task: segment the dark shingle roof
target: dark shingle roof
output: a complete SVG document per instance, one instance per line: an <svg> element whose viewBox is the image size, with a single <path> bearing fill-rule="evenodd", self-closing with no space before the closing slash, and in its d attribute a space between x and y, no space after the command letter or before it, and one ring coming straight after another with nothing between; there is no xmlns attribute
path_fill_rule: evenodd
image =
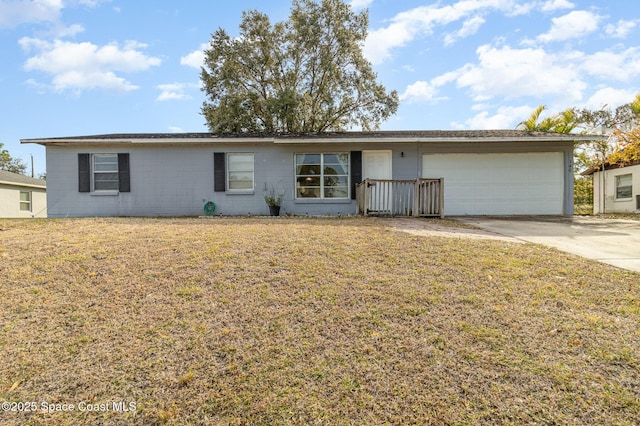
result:
<svg viewBox="0 0 640 426"><path fill-rule="evenodd" d="M121 133L81 136L23 139L21 143L35 143L45 145L63 143L135 143L139 142L154 143L189 143L214 142L218 140L252 142L299 143L304 142L315 143L361 140L411 141L440 142L469 141L549 141L590 140L602 139L602 136L538 132L531 132L516 130L426 130L414 131L406 130L404 131L342 132L290 133Z"/></svg>
<svg viewBox="0 0 640 426"><path fill-rule="evenodd" d="M19 186L32 186L46 188L46 180L38 179L27 176L6 171L0 169L0 183L1 183Z"/></svg>
<svg viewBox="0 0 640 426"><path fill-rule="evenodd" d="M609 170L627 167L633 166L640 165L640 160L634 160L632 161L613 163L605 162L605 170ZM579 174L583 176L587 176L592 175L597 172L601 171L602 167L602 164L597 164L591 166Z"/></svg>

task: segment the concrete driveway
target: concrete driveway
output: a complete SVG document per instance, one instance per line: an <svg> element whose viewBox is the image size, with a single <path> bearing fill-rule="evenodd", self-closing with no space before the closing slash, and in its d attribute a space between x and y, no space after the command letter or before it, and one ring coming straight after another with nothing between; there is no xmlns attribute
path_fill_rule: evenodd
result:
<svg viewBox="0 0 640 426"><path fill-rule="evenodd" d="M616 219L606 219L586 217L543 217L529 216L527 217L457 217L456 220L478 227L486 231L524 241L546 245L567 252L629 270L640 272L640 221Z"/></svg>

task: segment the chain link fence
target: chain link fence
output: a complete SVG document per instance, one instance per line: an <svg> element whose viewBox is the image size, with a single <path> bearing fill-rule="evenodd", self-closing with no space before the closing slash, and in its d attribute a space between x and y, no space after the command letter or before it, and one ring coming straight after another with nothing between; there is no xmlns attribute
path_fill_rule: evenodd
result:
<svg viewBox="0 0 640 426"><path fill-rule="evenodd" d="M579 215L593 215L593 176L580 176L574 178L574 214Z"/></svg>

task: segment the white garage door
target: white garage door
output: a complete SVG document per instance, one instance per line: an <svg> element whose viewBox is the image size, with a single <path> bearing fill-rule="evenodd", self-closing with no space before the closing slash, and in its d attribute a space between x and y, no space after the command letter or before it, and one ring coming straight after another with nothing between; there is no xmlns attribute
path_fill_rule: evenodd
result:
<svg viewBox="0 0 640 426"><path fill-rule="evenodd" d="M552 153L496 154L424 154L422 176L426 178L444 178L444 191L445 205L444 210L446 215L474 215L563 214L564 180L563 154L558 152Z"/></svg>

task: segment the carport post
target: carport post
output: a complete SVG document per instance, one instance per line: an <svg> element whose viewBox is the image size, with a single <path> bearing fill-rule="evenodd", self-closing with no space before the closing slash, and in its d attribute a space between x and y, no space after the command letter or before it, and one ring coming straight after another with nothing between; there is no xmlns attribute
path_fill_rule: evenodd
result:
<svg viewBox="0 0 640 426"><path fill-rule="evenodd" d="M604 152L602 152L602 165L601 169L602 177L602 184L601 188L602 200L602 214L606 214L606 180L605 165L605 161L606 157Z"/></svg>
<svg viewBox="0 0 640 426"><path fill-rule="evenodd" d="M440 217L442 219L444 219L445 215L444 210L444 179L442 176L439 180L439 197Z"/></svg>

